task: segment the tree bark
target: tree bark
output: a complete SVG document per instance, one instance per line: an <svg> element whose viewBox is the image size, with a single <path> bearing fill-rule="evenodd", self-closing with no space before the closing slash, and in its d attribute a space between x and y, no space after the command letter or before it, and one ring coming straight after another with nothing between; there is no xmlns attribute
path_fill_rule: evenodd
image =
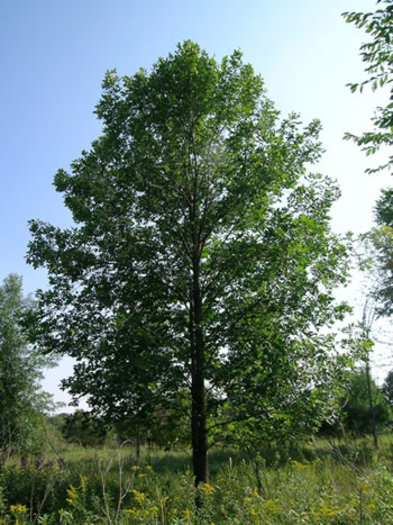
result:
<svg viewBox="0 0 393 525"><path fill-rule="evenodd" d="M137 461L139 464L140 456L140 436L139 431L138 429L136 436L136 455Z"/></svg>
<svg viewBox="0 0 393 525"><path fill-rule="evenodd" d="M193 273L190 302L190 332L191 354L191 387L192 409L191 419L193 464L193 471L195 478L195 485L208 481L208 452L206 418L205 379L205 360L204 337L202 325L202 301L200 281L200 261L199 244L196 237L196 232L195 232L193 252Z"/></svg>
<svg viewBox="0 0 393 525"><path fill-rule="evenodd" d="M366 375L368 395L370 414L371 412L371 421L372 431L374 443L374 448L378 451L378 438L377 434L376 423L375 410L372 396L370 370L369 361L367 358L366 365Z"/></svg>

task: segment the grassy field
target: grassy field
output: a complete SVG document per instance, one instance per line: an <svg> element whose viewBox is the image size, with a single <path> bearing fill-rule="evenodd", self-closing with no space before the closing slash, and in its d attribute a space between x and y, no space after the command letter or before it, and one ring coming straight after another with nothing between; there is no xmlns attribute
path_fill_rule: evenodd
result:
<svg viewBox="0 0 393 525"><path fill-rule="evenodd" d="M64 445L41 459L11 458L0 472L0 525L40 523L54 525L71 524L89 525L108 524L240 524L368 524L372 525L393 524L393 436L387 435L380 438L380 452L374 452L370 440L345 442L321 440L295 445L280 450L270 446L254 457L236 451L214 450L210 457L211 470L209 482L195 489L191 472L190 455L187 451L167 452L144 448L138 462L132 447L107 446L95 449ZM195 504L196 499L201 505L198 511Z"/></svg>

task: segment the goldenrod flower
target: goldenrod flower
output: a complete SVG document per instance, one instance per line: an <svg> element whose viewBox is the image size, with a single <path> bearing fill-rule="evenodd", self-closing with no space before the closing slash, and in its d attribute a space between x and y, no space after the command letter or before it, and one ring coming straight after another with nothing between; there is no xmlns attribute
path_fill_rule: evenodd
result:
<svg viewBox="0 0 393 525"><path fill-rule="evenodd" d="M155 516L159 515L158 514L158 510L159 510L157 506L154 506L150 508L149 511L151 513Z"/></svg>
<svg viewBox="0 0 393 525"><path fill-rule="evenodd" d="M86 478L84 476L80 475L80 488L83 493L85 493L86 492L87 484Z"/></svg>
<svg viewBox="0 0 393 525"><path fill-rule="evenodd" d="M307 465L301 463L295 460L292 460L291 463L294 468L298 470L302 470L307 469Z"/></svg>
<svg viewBox="0 0 393 525"><path fill-rule="evenodd" d="M142 505L145 500L145 494L137 490L133 489L130 491L133 495L135 500L138 504Z"/></svg>
<svg viewBox="0 0 393 525"><path fill-rule="evenodd" d="M200 486L200 490L206 495L211 495L214 491L214 487L208 483L202 483Z"/></svg>
<svg viewBox="0 0 393 525"><path fill-rule="evenodd" d="M262 506L263 510L267 513L269 514L273 514L280 513L281 511L281 506L279 500L276 500L269 499L265 500Z"/></svg>
<svg viewBox="0 0 393 525"><path fill-rule="evenodd" d="M337 516L337 510L329 507L323 503L320 506L320 515L326 517L333 517Z"/></svg>
<svg viewBox="0 0 393 525"><path fill-rule="evenodd" d="M70 485L69 489L67 489L68 498L66 498L66 501L71 505L75 505L76 502L78 498L78 489L76 488L72 485Z"/></svg>
<svg viewBox="0 0 393 525"><path fill-rule="evenodd" d="M359 489L362 491L366 491L370 490L370 486L365 482L361 482L359 485Z"/></svg>
<svg viewBox="0 0 393 525"><path fill-rule="evenodd" d="M27 512L27 508L25 505L21 505L20 504L16 505L11 505L10 508L10 512L16 514L24 514ZM19 521L20 520L16 519L15 524L19 523Z"/></svg>

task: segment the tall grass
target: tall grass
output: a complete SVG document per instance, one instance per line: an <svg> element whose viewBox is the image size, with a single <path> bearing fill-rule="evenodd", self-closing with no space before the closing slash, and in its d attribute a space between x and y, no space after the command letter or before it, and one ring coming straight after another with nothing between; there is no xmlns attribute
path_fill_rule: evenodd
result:
<svg viewBox="0 0 393 525"><path fill-rule="evenodd" d="M20 462L18 458L12 458L0 471L0 525L41 523L49 525L150 524L231 524L235 525L260 524L359 524L380 525L393 523L393 510L392 435L380 439L381 449L378 453L374 452L369 441L352 442L317 440L311 444L302 444L278 449L270 445L253 457L235 450L217 450L211 454L210 481L195 489L190 467L190 456L186 451L168 452L145 448L138 464L132 447L103 447L99 449L85 449L71 445L61 451L61 456L52 453L41 461ZM199 510L195 508L196 495L203 504Z"/></svg>

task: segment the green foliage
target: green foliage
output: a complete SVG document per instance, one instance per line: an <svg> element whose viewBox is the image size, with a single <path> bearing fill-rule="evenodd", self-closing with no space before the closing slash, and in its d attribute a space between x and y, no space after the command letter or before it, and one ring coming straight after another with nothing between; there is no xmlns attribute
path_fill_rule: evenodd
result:
<svg viewBox="0 0 393 525"><path fill-rule="evenodd" d="M377 304L377 311L378 315L390 316L393 311L393 288L392 284L393 258L393 214L392 210L393 198L393 190L388 188L381 191L381 195L377 201L375 209L375 215L377 226L364 236L366 244L368 243L371 256L371 261L369 273L373 275L373 284L371 292Z"/></svg>
<svg viewBox="0 0 393 525"><path fill-rule="evenodd" d="M383 455L371 455L368 461L355 462L350 458L363 450L349 443L348 454L344 455L337 446L333 451L323 440L306 447L299 444L298 452L281 464L273 463L268 468L261 458L262 491L258 491L255 482L253 461L230 450L213 455L214 473L210 482L194 487L193 477L188 466L190 458L182 452L164 457L160 452L149 456L149 463L133 464L128 449L83 450L81 456L75 448L67 452L64 466L48 465L44 468L24 467L9 463L1 473L0 524L88 525L95 524L131 525L135 524L194 525L263 523L269 525L299 525L361 523L368 525L390 525L393 508L393 475L391 469L391 455L384 456L391 441L391 436L385 440ZM198 510L194 502L197 494L204 503Z"/></svg>
<svg viewBox="0 0 393 525"><path fill-rule="evenodd" d="M363 28L372 39L368 42L362 44L360 49L362 59L366 66L365 70L368 75L367 79L360 83L349 84L352 93L358 90L362 91L364 86L370 85L373 90L387 86L393 82L393 5L391 0L376 0L381 7L372 13L350 12L342 13L347 23L354 23L356 27ZM349 133L345 134L345 139L353 139L368 154L373 154L383 145L391 146L393 142L393 88L390 86L390 102L384 107L378 107L372 120L375 129L358 136ZM390 156L388 163L379 167L375 170L369 169L368 172L378 171L392 166L393 156Z"/></svg>
<svg viewBox="0 0 393 525"><path fill-rule="evenodd" d="M386 398L392 408L393 408L393 371L390 371L385 379L384 383L382 387L382 390L385 395Z"/></svg>
<svg viewBox="0 0 393 525"><path fill-rule="evenodd" d="M375 216L377 224L381 226L386 226L393 227L393 189L389 188L381 190L381 194L376 204L375 211Z"/></svg>
<svg viewBox="0 0 393 525"><path fill-rule="evenodd" d="M75 443L84 446L96 446L104 443L108 430L105 426L104 422L94 417L91 413L82 410L78 410L71 414L63 414L62 434L68 443Z"/></svg>
<svg viewBox="0 0 393 525"><path fill-rule="evenodd" d="M42 435L44 423L43 411L49 407L49 396L40 390L39 380L42 378L41 369L50 364L50 360L46 359L29 343L25 327L28 319L34 311L34 303L28 298L24 298L22 294L22 281L20 277L14 274L10 274L0 287L0 447L4 456L15 450L27 452L39 448L42 444Z"/></svg>
<svg viewBox="0 0 393 525"><path fill-rule="evenodd" d="M392 263L393 259L393 228L389 225L381 225L374 228L369 232L362 236L362 241L366 247L368 260L365 265L365 270L367 271L370 278L369 296L375 303L376 316L390 316L393 311L393 288L392 283L393 267Z"/></svg>
<svg viewBox="0 0 393 525"><path fill-rule="evenodd" d="M366 370L362 369L352 375L348 390L348 394L343 409L343 421L347 430L360 434L371 433L372 429L372 415L369 403ZM392 413L390 408L381 389L371 379L371 393L374 407L375 421L379 430L382 430L392 419Z"/></svg>
<svg viewBox="0 0 393 525"><path fill-rule="evenodd" d="M55 175L55 186L72 212L76 227L64 230L37 220L31 222L32 239L27 259L36 267L43 266L49 271L50 290L39 292L40 306L37 339L47 352L71 354L77 361L73 376L64 383L74 396L84 396L99 415L129 422L139 428L153 428L157 414L175 413L179 406L179 392L188 392L195 467L201 468L196 481L206 480L207 431L217 423L234 436L239 432L225 416L230 412L237 422L247 420L247 432L288 433L313 427L322 413L331 410L337 376L346 364L339 356L334 336L322 328L344 317L347 307L334 302L333 289L347 279L347 242L330 231L330 209L340 192L328 177L307 172L308 166L320 158L319 121L303 126L296 114L282 119L266 95L263 83L237 51L219 63L189 40L164 59L160 58L149 73L143 70L131 77L119 78L113 70L106 75L96 113L103 122L103 135L71 165L71 173L61 170Z"/></svg>

